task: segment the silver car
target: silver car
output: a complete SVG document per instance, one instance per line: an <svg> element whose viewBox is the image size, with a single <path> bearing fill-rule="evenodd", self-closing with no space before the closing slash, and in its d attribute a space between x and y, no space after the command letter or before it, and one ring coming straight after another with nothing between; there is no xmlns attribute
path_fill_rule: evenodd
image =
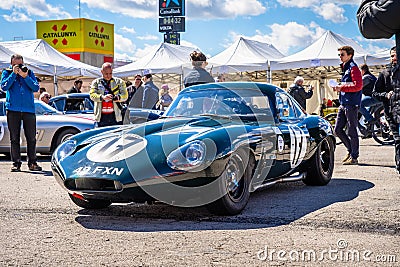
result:
<svg viewBox="0 0 400 267"><path fill-rule="evenodd" d="M37 124L36 135L36 152L43 154L51 154L58 145L69 138L73 135L86 130L93 129L96 124L92 116L70 115L65 115L43 102L39 100L35 100L36 126ZM5 106L5 99L0 99L0 153L9 155L10 151L10 137L7 124L7 120ZM25 136L21 128L21 152L26 152L26 143Z"/></svg>

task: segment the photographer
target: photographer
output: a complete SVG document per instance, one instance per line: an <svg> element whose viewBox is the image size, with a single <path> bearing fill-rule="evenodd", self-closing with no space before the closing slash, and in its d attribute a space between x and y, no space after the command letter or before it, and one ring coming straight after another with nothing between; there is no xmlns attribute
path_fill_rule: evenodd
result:
<svg viewBox="0 0 400 267"><path fill-rule="evenodd" d="M291 85L288 92L300 105L305 111L306 109L306 99L312 98L313 94L313 87L309 85L309 90L306 92L303 86L304 78L300 76L297 76L294 81L294 84Z"/></svg>
<svg viewBox="0 0 400 267"><path fill-rule="evenodd" d="M21 122L23 123L23 127L27 144L28 166L29 170L34 171L42 171L41 167L37 165L36 148L36 120L34 100L34 94L32 93L39 91L39 85L33 71L29 70L24 64L22 56L16 54L11 56L11 65L9 69L5 69L2 73L1 80L1 89L6 91L6 104L8 128L10 133L11 149L11 157L13 164L11 171L21 171L20 135L21 129Z"/></svg>
<svg viewBox="0 0 400 267"><path fill-rule="evenodd" d="M112 77L112 63L103 63L101 71L103 77L95 79L91 84L90 93L90 97L94 102L94 115L99 127L109 126L113 125L122 124L122 106L121 102L123 102L127 100L128 95L125 83L121 78Z"/></svg>

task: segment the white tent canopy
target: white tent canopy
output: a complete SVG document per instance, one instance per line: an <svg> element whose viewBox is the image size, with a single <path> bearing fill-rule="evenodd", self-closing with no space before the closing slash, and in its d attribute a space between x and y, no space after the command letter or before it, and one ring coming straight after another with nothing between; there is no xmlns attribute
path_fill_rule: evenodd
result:
<svg viewBox="0 0 400 267"><path fill-rule="evenodd" d="M325 66L337 66L341 63L338 54L338 48L347 45L352 47L355 51L353 59L359 64L364 63L366 57L368 53L357 43L352 39L344 37L331 31L327 31L315 42L303 50L299 52L271 63L272 70L280 70L300 68L307 68Z"/></svg>
<svg viewBox="0 0 400 267"><path fill-rule="evenodd" d="M276 60L285 56L271 44L248 39L240 37L236 42L220 53L212 57L208 60L209 64L209 67L212 67L213 72L228 73L246 71L254 71L267 70L269 67L269 60Z"/></svg>
<svg viewBox="0 0 400 267"><path fill-rule="evenodd" d="M50 75L50 74L52 67L49 65L45 63L32 59L28 57L24 57L24 63L28 65L30 69L32 69L33 70L35 74L46 75ZM10 66L11 62L11 57L14 53L10 50L0 45L0 68L2 69L7 68Z"/></svg>
<svg viewBox="0 0 400 267"><path fill-rule="evenodd" d="M366 60L367 64L371 66L378 65L386 65L390 63L390 49L386 50L385 50L372 55L367 55Z"/></svg>
<svg viewBox="0 0 400 267"><path fill-rule="evenodd" d="M183 74L183 68L186 67L186 68L190 67L191 69L190 54L192 52L200 49L192 47L177 45L166 43L162 43L153 49L150 53L136 61L118 68L114 69L114 75L121 77L129 77L139 73L143 73L144 70L150 70L154 74Z"/></svg>
<svg viewBox="0 0 400 267"><path fill-rule="evenodd" d="M46 68L47 73L43 73L43 74L55 76L75 76L96 77L101 76L100 68L95 67L72 59L56 50L43 40L39 39L34 40L11 41L7 42L0 42L0 44L15 53L22 55L26 63L30 63L24 58L30 58L52 67Z"/></svg>

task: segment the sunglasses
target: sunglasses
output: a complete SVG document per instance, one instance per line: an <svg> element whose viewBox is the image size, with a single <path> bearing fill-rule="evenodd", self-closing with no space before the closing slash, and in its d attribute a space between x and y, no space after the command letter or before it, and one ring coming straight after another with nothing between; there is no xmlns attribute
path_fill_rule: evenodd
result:
<svg viewBox="0 0 400 267"><path fill-rule="evenodd" d="M341 56L346 56L346 54L345 53L341 53L337 55L340 57Z"/></svg>

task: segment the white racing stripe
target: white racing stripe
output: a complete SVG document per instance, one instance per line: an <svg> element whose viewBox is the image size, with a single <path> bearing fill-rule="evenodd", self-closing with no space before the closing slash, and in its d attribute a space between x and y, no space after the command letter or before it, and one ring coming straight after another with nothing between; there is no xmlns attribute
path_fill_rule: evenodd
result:
<svg viewBox="0 0 400 267"><path fill-rule="evenodd" d="M289 131L290 135L290 143L291 141L290 150L290 160L291 168L294 168L298 166L302 161L305 155L307 148L307 140L309 136L309 134L304 132L304 131L297 126L288 126Z"/></svg>

